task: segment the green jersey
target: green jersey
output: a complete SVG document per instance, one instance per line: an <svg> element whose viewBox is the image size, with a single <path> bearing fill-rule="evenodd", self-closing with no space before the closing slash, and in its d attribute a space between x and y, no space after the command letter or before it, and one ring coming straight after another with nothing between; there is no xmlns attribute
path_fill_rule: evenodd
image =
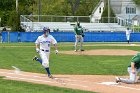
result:
<svg viewBox="0 0 140 93"><path fill-rule="evenodd" d="M135 68L138 69L140 68L140 53L136 53L138 54L136 55L132 58L130 63L128 67L131 67L131 62L134 62L135 64Z"/></svg>
<svg viewBox="0 0 140 93"><path fill-rule="evenodd" d="M83 35L83 28L80 26L76 26L74 29L75 34L78 35Z"/></svg>

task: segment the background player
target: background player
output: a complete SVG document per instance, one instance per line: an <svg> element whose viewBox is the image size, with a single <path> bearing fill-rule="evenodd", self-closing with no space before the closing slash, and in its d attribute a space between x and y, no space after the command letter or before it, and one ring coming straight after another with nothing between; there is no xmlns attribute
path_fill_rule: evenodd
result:
<svg viewBox="0 0 140 93"><path fill-rule="evenodd" d="M127 69L130 76L129 79L127 79L116 77L116 81L117 83L120 82L131 84L136 83L136 77L137 75L140 71L140 53L137 53L132 59L129 66L128 65L128 69ZM138 80L140 80L140 75L139 78Z"/></svg>
<svg viewBox="0 0 140 93"><path fill-rule="evenodd" d="M49 66L49 62L50 48L50 46L51 42L54 46L56 50L55 51L57 55L58 52L57 47L56 43L57 45L57 42L53 36L48 33L50 33L50 29L49 29L45 27L43 29L43 35L39 36L35 42L36 46L36 52L39 53L39 54L41 58L40 60L39 58L35 56L35 57L32 59L37 61L40 62L45 69L47 71L48 75L49 78L53 78L53 77L50 72Z"/></svg>
<svg viewBox="0 0 140 93"><path fill-rule="evenodd" d="M82 46L83 44L83 40L84 34L82 26L80 26L80 22L77 22L77 24L74 29L75 35L75 40L76 38L75 43L75 52L77 51L77 47L79 40L80 42L80 51L84 51Z"/></svg>
<svg viewBox="0 0 140 93"><path fill-rule="evenodd" d="M127 27L126 34L126 38L129 45L130 36L131 30L128 28Z"/></svg>

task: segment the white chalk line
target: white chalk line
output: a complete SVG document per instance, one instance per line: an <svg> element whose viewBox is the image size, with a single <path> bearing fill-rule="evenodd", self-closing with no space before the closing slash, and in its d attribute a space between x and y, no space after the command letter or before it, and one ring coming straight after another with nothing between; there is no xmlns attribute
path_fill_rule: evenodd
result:
<svg viewBox="0 0 140 93"><path fill-rule="evenodd" d="M47 80L48 81L42 80L33 79L25 78L21 78L16 76L12 76L4 75L8 78L13 78L23 80L28 80L35 81L40 82L38 81L43 82L55 83L58 82L56 83L61 83L56 81L56 82L55 82ZM85 87L83 88L87 87L86 88L90 86L81 85L77 84L72 83L74 84L70 83L68 83L68 85L76 85L74 86ZM8 72L10 73L6 72L0 72L1 73L6 74L10 74L8 75L12 74L16 74L14 73L12 73ZM25 76L31 76L33 75L28 75L18 74L16 75ZM42 78L43 77L37 76L32 76L34 77L38 77ZM66 83L62 83L63 85L67 85ZM55 78L57 80L60 78ZM53 80L53 79L52 78L52 80Z"/></svg>
<svg viewBox="0 0 140 93"><path fill-rule="evenodd" d="M10 76L6 76L10 78L10 77L13 78L11 77L15 78L23 80L23 79L35 81L39 81L46 82L54 83L56 82L42 80L33 79L23 78L16 77ZM136 90L140 90L140 89L129 87L117 85L110 85L113 86L127 89ZM90 87L88 86L81 85L75 84L67 84L69 85L73 85L83 87ZM13 73L9 73L11 72L7 73L9 72L0 72L0 73L11 74L15 74ZM33 76L31 75L27 75L19 74L17 75L26 76ZM43 77L37 76L36 75L32 77L37 77L41 78ZM77 80L72 80L68 79L66 80L73 81L79 81ZM95 84L99 84L101 83L97 83ZM57 77L56 79L58 79ZM82 81L81 80L81 82L82 82ZM85 82L86 82L86 81L85 80Z"/></svg>
<svg viewBox="0 0 140 93"><path fill-rule="evenodd" d="M134 90L140 90L140 89L130 87L117 85L113 84L115 85L111 84L113 85L110 84L110 85L99 83L95 83L97 84L109 86L112 86L122 88Z"/></svg>
<svg viewBox="0 0 140 93"><path fill-rule="evenodd" d="M15 76L6 76L7 78L14 78L14 79L18 79L18 80L30 80L30 81L37 81L37 82L47 82L47 83L49 82L49 83L57 83L52 81L47 80L47 81L44 80L30 79L29 78L20 78L20 77L15 77ZM89 86L78 85L78 84L68 84L68 85L75 85L76 86L84 87L84 88ZM58 82L57 82L58 83ZM65 84L64 85L65 85Z"/></svg>
<svg viewBox="0 0 140 93"><path fill-rule="evenodd" d="M35 77L40 78L44 78L44 77L33 75L27 75L19 73L19 74L16 75L25 76L31 76L37 78ZM74 80L62 78L65 80L70 81L72 81L79 82L77 81L81 82L92 83L87 81ZM7 74L14 74L16 73L6 72L0 72L0 73ZM56 78L54 79L58 79L60 78Z"/></svg>
<svg viewBox="0 0 140 93"><path fill-rule="evenodd" d="M19 74L16 74L16 73L10 73L10 72L8 73L8 72L0 72L0 73L3 73L4 74L14 75L15 74L19 76L30 76L30 77L39 77L39 78L44 78L39 76L33 76L33 75L24 75L24 74L21 74L19 73ZM12 78L13 77L14 78L14 77L18 79L25 79L25 78L20 78L15 76L7 76L5 75L5 76L10 78L11 77ZM63 84L63 82L60 82L60 80L59 81L56 79L56 82L59 83ZM33 80L36 81L36 79L32 79ZM53 82L48 80L48 82ZM39 80L44 82L43 80ZM37 81L39 81L38 79ZM27 78L26 79L27 80ZM45 82L46 82L46 81Z"/></svg>
<svg viewBox="0 0 140 93"><path fill-rule="evenodd" d="M32 79L26 78L22 78L14 76L6 76L6 78L11 78L15 79L26 80L35 81L40 82L38 81L43 82L55 83L56 82L52 82L47 80L48 81L42 80Z"/></svg>

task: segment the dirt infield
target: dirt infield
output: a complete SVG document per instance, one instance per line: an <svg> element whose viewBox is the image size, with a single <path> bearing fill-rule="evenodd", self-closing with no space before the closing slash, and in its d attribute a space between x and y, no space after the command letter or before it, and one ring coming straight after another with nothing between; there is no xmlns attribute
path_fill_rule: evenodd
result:
<svg viewBox="0 0 140 93"><path fill-rule="evenodd" d="M60 51L60 53L66 54L79 55L114 55L112 56L116 55L121 56L131 55L135 55L135 54L139 52L137 51L123 49L99 49L95 50L91 50L81 51L74 52L76 51Z"/></svg>
<svg viewBox="0 0 140 93"><path fill-rule="evenodd" d="M15 71L13 70L0 69L0 76L5 76L4 80L5 79L9 79L11 80L24 81L34 83L41 84L45 84L55 86L68 88L77 89L83 90L96 92L103 93L139 93L140 91L140 85L139 83L135 84L119 84L115 83L115 76L96 75L54 75L55 78L53 79L49 79L45 74L31 73L27 72L23 72L15 73Z"/></svg>

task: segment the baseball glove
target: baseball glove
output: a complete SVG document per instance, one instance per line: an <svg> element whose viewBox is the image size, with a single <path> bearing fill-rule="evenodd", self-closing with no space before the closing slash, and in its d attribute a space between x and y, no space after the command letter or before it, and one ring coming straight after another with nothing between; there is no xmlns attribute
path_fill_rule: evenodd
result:
<svg viewBox="0 0 140 93"><path fill-rule="evenodd" d="M83 33L82 37L86 36L84 35Z"/></svg>

